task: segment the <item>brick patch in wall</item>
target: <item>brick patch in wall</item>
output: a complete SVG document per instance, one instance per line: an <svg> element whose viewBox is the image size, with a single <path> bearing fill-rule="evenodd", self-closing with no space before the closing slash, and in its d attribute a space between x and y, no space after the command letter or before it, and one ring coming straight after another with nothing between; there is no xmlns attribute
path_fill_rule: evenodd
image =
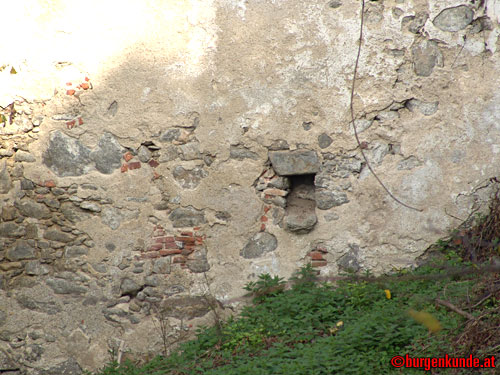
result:
<svg viewBox="0 0 500 375"><path fill-rule="evenodd" d="M123 154L123 158L126 162L122 164L121 168L121 172L123 173L128 171L129 170L133 170L141 168L141 162L137 161L130 161L134 158L134 154L133 154L129 151L128 151ZM150 159L147 163L151 168L155 168L159 166L160 164L157 160L153 159ZM154 179L161 177L159 174L153 171L154 175Z"/></svg>
<svg viewBox="0 0 500 375"><path fill-rule="evenodd" d="M188 268L187 263L192 259L196 252L204 248L204 241L207 237L200 232L201 227L195 227L189 231L184 230L173 233L167 233L163 227L159 225L156 225L152 237L152 242L150 246L137 257L140 259L152 259L164 257L171 257L172 264L177 264L181 266L181 268Z"/></svg>
<svg viewBox="0 0 500 375"><path fill-rule="evenodd" d="M311 251L309 254L309 255L311 258L311 260L315 260L317 261L322 260L326 260L323 258L323 254L320 252L315 251Z"/></svg>
<svg viewBox="0 0 500 375"><path fill-rule="evenodd" d="M159 166L159 164L156 160L152 159L148 161L148 163L150 167L155 168L158 166Z"/></svg>
<svg viewBox="0 0 500 375"><path fill-rule="evenodd" d="M311 263L313 268L314 267L323 267L327 265L327 261L325 260L314 260Z"/></svg>
<svg viewBox="0 0 500 375"><path fill-rule="evenodd" d="M74 119L66 122L66 125L67 129L73 129L77 124L79 125L83 125L84 121L83 121L82 117L78 117ZM77 122L78 120L78 124Z"/></svg>
<svg viewBox="0 0 500 375"><path fill-rule="evenodd" d="M126 152L123 156L124 160L127 162L129 161L134 157L132 153L130 152Z"/></svg>
<svg viewBox="0 0 500 375"><path fill-rule="evenodd" d="M130 162L128 165L129 170L132 170L141 168L141 163L139 162Z"/></svg>
<svg viewBox="0 0 500 375"><path fill-rule="evenodd" d="M314 248L314 249L310 251L308 255L311 259L311 265L314 267L323 267L327 265L327 260L322 257L328 252L325 247L319 245Z"/></svg>
<svg viewBox="0 0 500 375"><path fill-rule="evenodd" d="M266 224L269 220L268 216L267 218L267 214L272 206L264 206L264 213L260 218L261 225L260 226L260 231L262 232L266 230Z"/></svg>

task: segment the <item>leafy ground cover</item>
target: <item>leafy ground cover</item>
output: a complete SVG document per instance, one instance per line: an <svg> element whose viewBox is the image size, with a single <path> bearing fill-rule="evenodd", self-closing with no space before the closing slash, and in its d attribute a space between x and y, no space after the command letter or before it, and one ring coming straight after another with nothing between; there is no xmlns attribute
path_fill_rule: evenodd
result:
<svg viewBox="0 0 500 375"><path fill-rule="evenodd" d="M262 375L277 374L297 375L342 374L472 374L476 373L491 374L499 373L498 367L478 370L468 368L456 369L435 368L428 371L411 368L395 368L390 363L395 355L417 357L441 357L447 354L451 357L500 357L500 283L499 270L494 261L499 256L500 220L500 203L487 216L479 217L469 229L458 231L436 245L438 257L413 271L403 271L377 278L352 276L333 282L317 279L315 270L308 266L301 269L287 282L277 276L261 275L258 281L247 284L246 288L253 296L253 303L243 309L239 315L210 327L199 328L195 339L181 344L177 350L167 356L159 356L144 364L137 364L129 361L121 364L111 363L98 374L102 375L151 375L170 374L174 375L207 374L227 375L234 374Z"/></svg>

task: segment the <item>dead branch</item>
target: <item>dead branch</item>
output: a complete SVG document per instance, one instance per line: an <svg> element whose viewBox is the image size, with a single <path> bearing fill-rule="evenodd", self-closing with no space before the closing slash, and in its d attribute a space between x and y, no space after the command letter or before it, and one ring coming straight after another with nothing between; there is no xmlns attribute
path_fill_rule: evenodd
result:
<svg viewBox="0 0 500 375"><path fill-rule="evenodd" d="M439 304L446 307L460 315L461 315L469 319L470 320L476 320L476 318L472 315L471 314L464 311L447 301L442 300L438 298L436 298L435 301Z"/></svg>

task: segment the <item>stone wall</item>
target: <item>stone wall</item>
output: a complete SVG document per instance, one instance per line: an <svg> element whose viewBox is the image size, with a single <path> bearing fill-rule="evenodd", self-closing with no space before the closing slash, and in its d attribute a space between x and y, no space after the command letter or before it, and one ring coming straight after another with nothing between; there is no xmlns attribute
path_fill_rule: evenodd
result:
<svg viewBox="0 0 500 375"><path fill-rule="evenodd" d="M242 287L263 271L289 278L293 271L309 262L326 276L346 271L378 273L411 266L427 247L454 227L487 197L489 179L498 175L500 144L500 62L498 57L500 9L496 1L434 0L400 0L366 1L364 36L354 99L356 121L362 148L377 174L397 197L422 211L412 211L389 198L369 171L350 127L349 97L358 39L361 3L353 0L312 1L246 1L218 0L182 2L156 0L142 4L89 1L84 9L77 1L30 2L33 12L13 3L8 31L22 39L14 45L1 43L0 86L0 373L75 374L98 368L119 352L143 358L161 349L156 307L164 306L172 341L211 319L207 292L222 303L242 294Z"/></svg>

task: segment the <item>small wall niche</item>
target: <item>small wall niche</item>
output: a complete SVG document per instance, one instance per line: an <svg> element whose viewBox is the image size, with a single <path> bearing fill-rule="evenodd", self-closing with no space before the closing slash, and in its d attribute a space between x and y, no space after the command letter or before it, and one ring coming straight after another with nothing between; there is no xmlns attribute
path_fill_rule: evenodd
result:
<svg viewBox="0 0 500 375"><path fill-rule="evenodd" d="M291 187L287 199L286 214L284 220L285 227L288 231L299 234L303 234L311 232L317 222L317 217L315 211L316 206L315 197L315 186L314 184L315 174L304 174L302 175L292 175L286 176L289 178Z"/></svg>
<svg viewBox="0 0 500 375"><path fill-rule="evenodd" d="M289 200L300 199L310 200L314 201L315 200L314 196L315 188L314 182L315 178L315 174L307 174L303 175L294 175L288 176L290 182L291 188L290 186Z"/></svg>

